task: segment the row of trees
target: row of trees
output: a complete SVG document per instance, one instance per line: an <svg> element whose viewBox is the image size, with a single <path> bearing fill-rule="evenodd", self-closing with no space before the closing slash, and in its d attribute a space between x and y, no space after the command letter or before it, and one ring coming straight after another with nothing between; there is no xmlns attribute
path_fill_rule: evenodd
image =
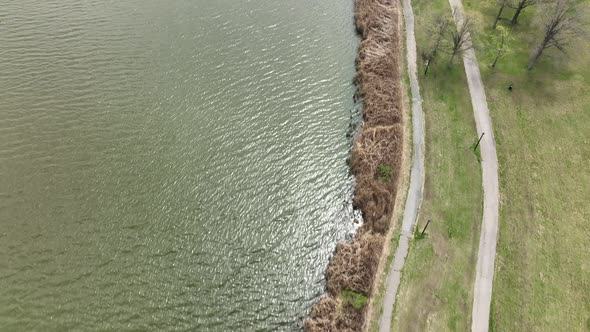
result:
<svg viewBox="0 0 590 332"><path fill-rule="evenodd" d="M542 37L533 52L528 67L530 71L546 50L552 48L565 52L569 44L576 38L582 35L582 29L584 25L578 6L579 1L575 0L491 0L493 5L497 6L498 11L494 18L492 26L494 31L483 42L481 46L493 60L491 66L495 67L499 60L510 53L509 46L512 40L511 33L511 26L517 25L520 16L525 9L537 5L545 6L543 12ZM471 47L471 37L474 31L470 17L465 17L459 27L453 23L453 16L457 13L453 11L452 16L448 14L440 14L432 19L427 31L429 42L422 52L422 56L425 63L425 70L423 74L427 75L430 66L438 57L439 53L446 53L450 55L449 65L453 65L455 57ZM514 9L514 13L510 19L501 17L507 7ZM502 20L510 22L508 27L497 24Z"/></svg>

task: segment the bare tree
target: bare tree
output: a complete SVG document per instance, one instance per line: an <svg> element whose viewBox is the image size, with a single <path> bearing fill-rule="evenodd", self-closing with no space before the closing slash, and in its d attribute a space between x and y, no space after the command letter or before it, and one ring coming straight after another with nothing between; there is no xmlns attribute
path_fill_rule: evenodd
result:
<svg viewBox="0 0 590 332"><path fill-rule="evenodd" d="M556 0L552 9L547 12L550 13L543 26L543 38L539 46L535 49L534 54L527 69L531 70L535 65L545 50L554 47L565 53L566 47L570 41L581 34L581 28L582 24L580 15L576 10L576 2L572 0Z"/></svg>
<svg viewBox="0 0 590 332"><path fill-rule="evenodd" d="M502 13L506 6L509 4L509 0L494 0L495 3L498 7L499 5L499 10L495 18L494 22L492 26L492 29L496 29L498 21L500 20Z"/></svg>
<svg viewBox="0 0 590 332"><path fill-rule="evenodd" d="M426 76L429 68L431 64L435 59L438 51L444 38L452 24L452 19L449 15L443 14L439 14L432 19L432 21L427 30L430 39L428 45L422 53L422 58L425 62L425 66L424 75Z"/></svg>
<svg viewBox="0 0 590 332"><path fill-rule="evenodd" d="M468 16L464 16L454 27L448 30L449 32L447 33L448 45L447 49L451 56L449 64L453 65L455 56L461 54L472 47L470 40L470 36L472 31L472 25L471 20ZM452 15L456 17L457 13L455 10Z"/></svg>
<svg viewBox="0 0 590 332"><path fill-rule="evenodd" d="M421 55L422 55L422 60L424 61L425 67L424 72L424 76L427 76L428 71L430 67L430 66L434 61L436 57L436 53L432 51L423 51Z"/></svg>
<svg viewBox="0 0 590 332"><path fill-rule="evenodd" d="M515 12L511 21L512 24L514 25L518 24L518 20L519 16L524 9L528 7L532 6L541 2L541 0L513 0L509 2L509 6L514 9L515 9Z"/></svg>

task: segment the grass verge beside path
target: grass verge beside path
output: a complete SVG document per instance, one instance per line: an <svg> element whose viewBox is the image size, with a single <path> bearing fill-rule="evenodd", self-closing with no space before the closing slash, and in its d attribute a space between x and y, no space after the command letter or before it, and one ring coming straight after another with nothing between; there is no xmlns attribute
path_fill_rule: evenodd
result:
<svg viewBox="0 0 590 332"><path fill-rule="evenodd" d="M569 57L552 51L547 53L531 73L526 70L530 52L539 40L535 23L536 9L532 7L523 13L519 26L513 29L513 53L500 60L495 71L488 66L493 60L486 57L480 49L476 49L483 78L496 137L500 168L501 211L490 326L493 331L590 331L590 202L590 47L588 43L576 42ZM466 2L466 9L476 16L481 40L489 33L495 10L485 8L482 0ZM514 88L511 93L507 88L510 83Z"/></svg>
<svg viewBox="0 0 590 332"><path fill-rule="evenodd" d="M431 67L427 78L420 74L426 125L426 178L423 201L417 228L421 229L428 219L432 219L426 238L413 240L403 274L395 310L394 330L407 331L460 331L469 329L474 278L482 211L482 196L481 169L477 156L470 148L477 138L473 113L462 62L458 60L453 68L447 68L448 59L442 54L439 63ZM426 17L435 12L451 11L446 0L412 1L416 17L416 33L419 55L426 40Z"/></svg>

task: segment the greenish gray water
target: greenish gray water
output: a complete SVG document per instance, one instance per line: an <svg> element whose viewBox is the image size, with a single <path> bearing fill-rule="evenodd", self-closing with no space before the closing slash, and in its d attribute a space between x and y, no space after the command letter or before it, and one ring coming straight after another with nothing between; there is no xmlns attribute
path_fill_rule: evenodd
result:
<svg viewBox="0 0 590 332"><path fill-rule="evenodd" d="M351 179L346 162L351 144L347 136L355 107L352 100L356 38L353 30L353 0L179 0L167 1L145 0L92 1L70 0L0 0L0 331L129 330L296 330L313 301L324 291L323 272L336 243L352 232Z"/></svg>

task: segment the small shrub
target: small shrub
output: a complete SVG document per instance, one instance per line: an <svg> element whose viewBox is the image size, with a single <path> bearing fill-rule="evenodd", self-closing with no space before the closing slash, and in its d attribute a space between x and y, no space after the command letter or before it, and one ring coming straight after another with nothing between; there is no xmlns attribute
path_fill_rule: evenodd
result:
<svg viewBox="0 0 590 332"><path fill-rule="evenodd" d="M393 175L393 171L391 166L386 164L380 164L378 167L378 176L381 181L385 182L389 182L391 179Z"/></svg>
<svg viewBox="0 0 590 332"><path fill-rule="evenodd" d="M416 231L415 234L414 238L417 240L421 240L425 238L426 237L426 233L423 234L421 231Z"/></svg>
<svg viewBox="0 0 590 332"><path fill-rule="evenodd" d="M343 303L346 303L351 305L356 309L360 309L364 306L365 306L368 301L368 298L362 294L352 291L346 290L346 291L341 292L340 297Z"/></svg>

